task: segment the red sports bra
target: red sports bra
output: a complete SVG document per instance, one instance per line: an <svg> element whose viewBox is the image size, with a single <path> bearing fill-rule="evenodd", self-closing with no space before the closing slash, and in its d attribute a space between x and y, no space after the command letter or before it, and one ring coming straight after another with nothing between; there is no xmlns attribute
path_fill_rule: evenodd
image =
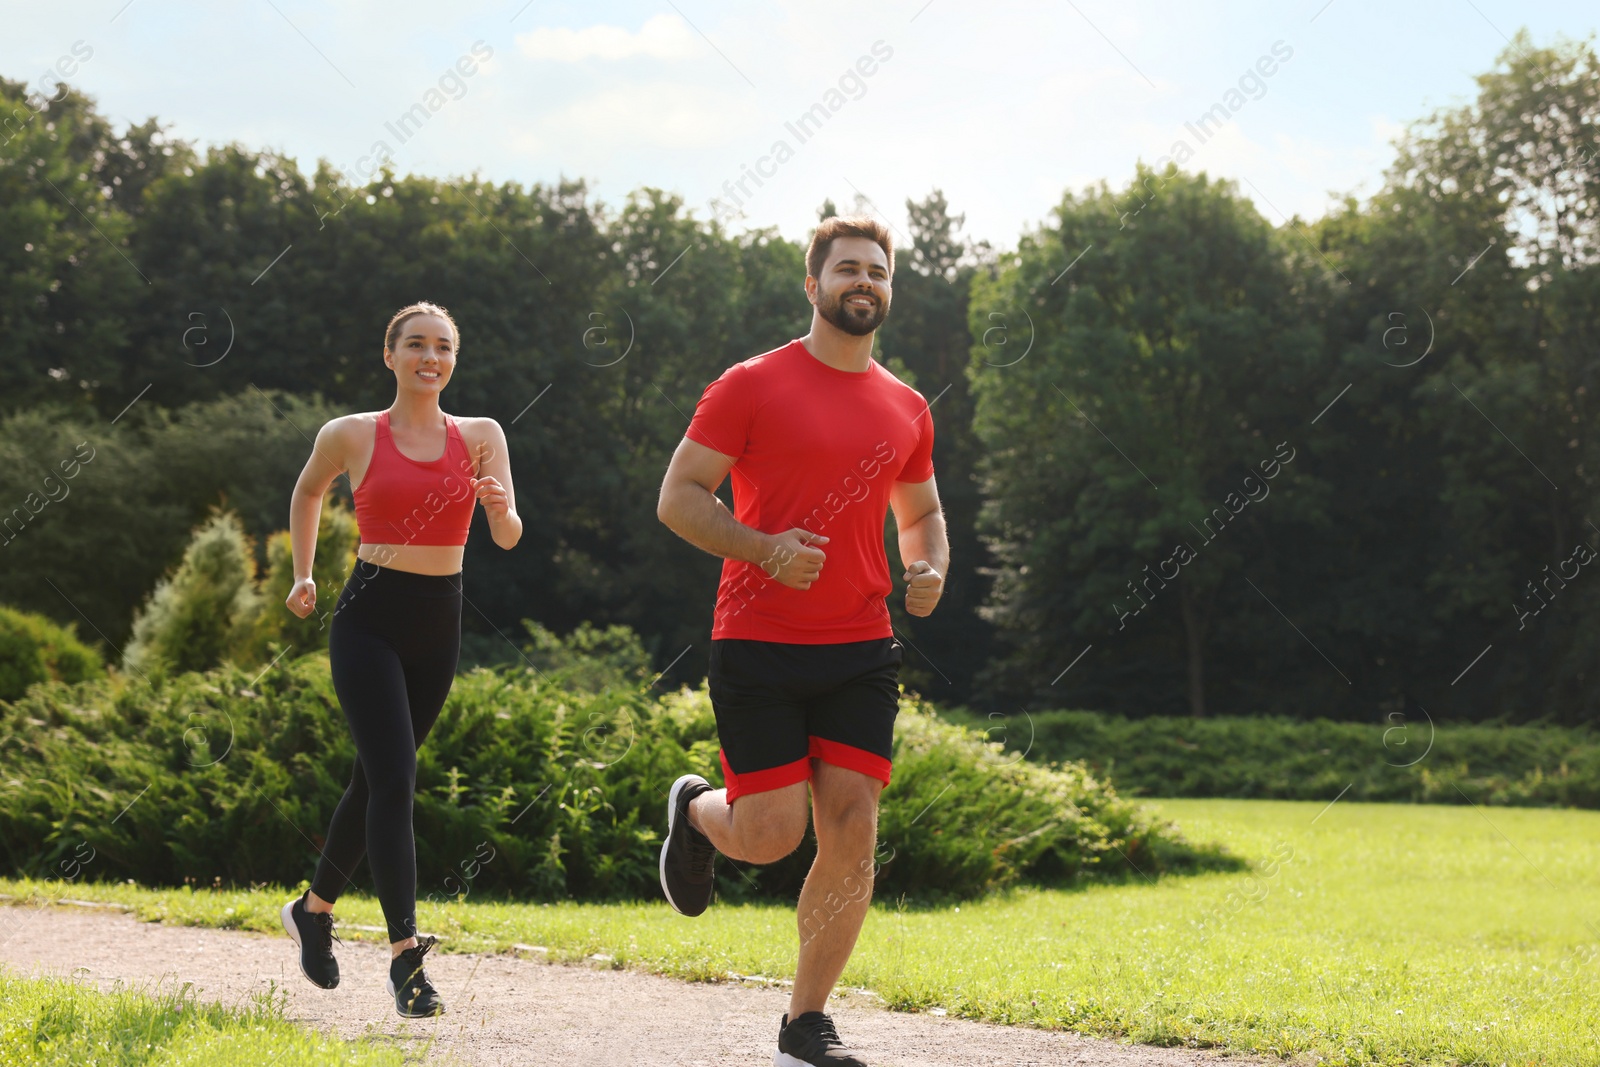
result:
<svg viewBox="0 0 1600 1067"><path fill-rule="evenodd" d="M476 500L469 478L474 477L474 466L453 417L446 415L447 437L444 455L427 463L411 459L399 451L391 435L387 409L377 418L373 453L365 475L353 494L360 539L364 543L462 546L466 543Z"/></svg>

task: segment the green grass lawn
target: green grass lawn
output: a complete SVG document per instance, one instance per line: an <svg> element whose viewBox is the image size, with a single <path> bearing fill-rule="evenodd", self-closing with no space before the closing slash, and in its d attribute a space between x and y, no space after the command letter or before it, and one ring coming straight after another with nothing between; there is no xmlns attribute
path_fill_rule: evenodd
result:
<svg viewBox="0 0 1600 1067"><path fill-rule="evenodd" d="M371 1043L345 1042L303 1029L282 1016L281 1002L264 997L240 1009L198 1002L188 988L151 994L128 990L105 992L64 979L20 979L0 971L0 1065L20 1067L264 1067L402 1067L406 1059L398 1048Z"/></svg>
<svg viewBox="0 0 1600 1067"><path fill-rule="evenodd" d="M1208 1046L1287 1055L1307 1052L1329 1064L1540 1064L1600 1067L1597 987L1600 925L1591 918L1600 895L1600 813L1563 810L1221 800L1156 801L1195 840L1217 839L1256 863L1254 871L1090 887L1079 891L1021 890L959 907L914 910L879 900L843 980L904 1009L944 1008L952 1015L1076 1030L1152 1043ZM456 949L542 944L556 960L608 955L612 962L698 980L744 974L790 977L795 957L794 913L776 906L715 906L699 920L680 918L663 905L500 904L473 900L419 908L419 921ZM124 903L146 918L275 931L283 891L162 891L124 885L0 882L0 893L38 893ZM338 905L344 923L380 924L376 901L351 896Z"/></svg>

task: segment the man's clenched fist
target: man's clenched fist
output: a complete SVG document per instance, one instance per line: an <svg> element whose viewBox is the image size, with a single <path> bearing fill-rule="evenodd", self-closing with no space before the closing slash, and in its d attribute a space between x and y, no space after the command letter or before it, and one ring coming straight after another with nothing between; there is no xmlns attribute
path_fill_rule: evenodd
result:
<svg viewBox="0 0 1600 1067"><path fill-rule="evenodd" d="M932 613L942 593L944 579L927 561L919 560L910 564L903 578L908 583L905 602L906 610L914 616L925 617Z"/></svg>
<svg viewBox="0 0 1600 1067"><path fill-rule="evenodd" d="M774 537L772 553L759 564L768 577L796 590L807 590L819 576L825 559L825 553L816 546L828 543L828 538L801 528L794 528Z"/></svg>

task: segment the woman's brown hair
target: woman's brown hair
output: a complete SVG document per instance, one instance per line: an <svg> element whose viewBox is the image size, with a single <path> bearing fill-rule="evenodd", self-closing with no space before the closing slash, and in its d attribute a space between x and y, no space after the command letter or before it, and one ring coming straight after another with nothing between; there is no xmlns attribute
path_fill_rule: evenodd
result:
<svg viewBox="0 0 1600 1067"><path fill-rule="evenodd" d="M385 349L393 351L405 322L414 315L433 315L442 318L449 323L455 338L454 348L458 353L460 345L459 329L448 311L444 307L430 302L422 301L404 307L397 311L389 321L385 335Z"/></svg>

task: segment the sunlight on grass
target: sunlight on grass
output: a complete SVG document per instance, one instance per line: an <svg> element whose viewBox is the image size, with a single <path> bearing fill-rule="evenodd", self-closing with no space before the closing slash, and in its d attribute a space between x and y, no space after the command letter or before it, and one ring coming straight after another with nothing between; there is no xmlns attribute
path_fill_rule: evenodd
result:
<svg viewBox="0 0 1600 1067"><path fill-rule="evenodd" d="M1600 813L1557 810L1210 800L1156 801L1195 841L1217 839L1254 862L1253 871L1064 890L1020 890L958 907L915 909L877 901L844 979L903 1009L944 1008L951 1014L1147 1041L1280 1054L1313 1053L1329 1064L1540 1063L1600 1067L1594 987L1600 933L1586 916L1600 887ZM445 936L450 950L543 946L553 960L589 959L700 980L740 975L792 976L795 957L795 915L783 906L717 905L696 921L682 918L663 905L514 904L472 901L420 907L420 925ZM276 910L289 891L153 890L127 885L0 882L0 893L73 897L128 905L142 918L278 932ZM350 924L380 925L376 901L352 896L338 905L344 936L382 937L348 929Z"/></svg>
<svg viewBox="0 0 1600 1067"><path fill-rule="evenodd" d="M400 1067L406 1061L400 1049L371 1044L346 1042L304 1029L283 1018L281 1001L266 995L243 1007L233 1008L197 1001L191 986L156 993L123 988L108 992L60 978L28 979L14 977L0 968L0 1063L8 1067L113 1067L264 1067Z"/></svg>

